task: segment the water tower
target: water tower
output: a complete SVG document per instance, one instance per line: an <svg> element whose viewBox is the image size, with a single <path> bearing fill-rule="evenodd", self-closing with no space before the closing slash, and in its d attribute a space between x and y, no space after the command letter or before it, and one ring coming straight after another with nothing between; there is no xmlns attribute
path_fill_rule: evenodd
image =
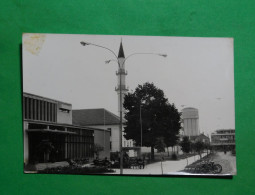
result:
<svg viewBox="0 0 255 195"><path fill-rule="evenodd" d="M199 135L199 118L198 109L189 107L182 109L182 115L183 123L184 135L187 136L195 136Z"/></svg>

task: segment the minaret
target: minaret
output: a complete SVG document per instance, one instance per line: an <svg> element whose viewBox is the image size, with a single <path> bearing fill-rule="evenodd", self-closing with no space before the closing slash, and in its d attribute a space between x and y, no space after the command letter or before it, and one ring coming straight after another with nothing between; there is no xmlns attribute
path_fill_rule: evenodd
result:
<svg viewBox="0 0 255 195"><path fill-rule="evenodd" d="M116 71L117 79L117 83L118 83L116 88L115 89L118 95L118 110L120 113L120 89L121 87L122 99L122 104L123 106L124 99L124 95L127 93L128 89L126 87L125 76L126 78L127 72L125 70L125 57L122 42L121 40L118 56L118 60L119 68L117 72Z"/></svg>

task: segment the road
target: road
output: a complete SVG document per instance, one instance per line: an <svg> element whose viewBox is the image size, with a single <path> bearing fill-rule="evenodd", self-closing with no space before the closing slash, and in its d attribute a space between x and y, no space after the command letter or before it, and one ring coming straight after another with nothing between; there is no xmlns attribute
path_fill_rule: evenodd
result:
<svg viewBox="0 0 255 195"><path fill-rule="evenodd" d="M210 157L206 158L205 159L205 160L209 160L214 162L215 164L219 164L222 166L222 170L220 174L219 172L219 175L235 175L236 173L236 157L231 154L231 152L227 152L225 155L224 152L219 152L212 154ZM199 162L197 162L188 167L190 168L180 171L181 173L186 174L199 174L199 175L203 174L203 173L195 172L194 173L194 169L198 164L199 166ZM209 175L214 174L211 172L207 172L209 173L204 173L205 174Z"/></svg>
<svg viewBox="0 0 255 195"><path fill-rule="evenodd" d="M155 163L154 163L146 165L144 169L123 169L123 174L138 175L160 175L162 174L161 167L161 162L157 162ZM179 171L184 169L187 164L187 160L185 159L181 159L183 160L170 161L170 160L162 162L163 170L163 174L168 174L179 175L184 173L179 172ZM189 157L188 160L189 164L194 162L199 159L199 155L195 155L197 156ZM114 169L115 171L115 173L109 173L112 174L120 174L120 170L118 169ZM204 156L207 154L205 153L202 155Z"/></svg>
<svg viewBox="0 0 255 195"><path fill-rule="evenodd" d="M223 174L232 175L236 174L236 157L232 156L230 152L227 152L225 155L224 152L219 152L214 155L212 160L217 164L219 164L222 166L222 170L221 175ZM162 162L163 170L163 174L166 175L183 175L193 174L191 173L183 172L183 171L187 164L187 159L182 159L184 160L170 161L164 161ZM158 163L154 163L146 165L144 169L123 169L123 174L138 175L160 175L162 174L161 167L161 162L156 162ZM188 163L191 164L199 159L198 155L191 157L188 158ZM117 169L114 169L116 173L109 173L112 174L119 174L121 170ZM204 156L207 154L205 153L202 155Z"/></svg>
<svg viewBox="0 0 255 195"><path fill-rule="evenodd" d="M228 174L232 175L236 174L236 157L231 154L231 152L227 152L225 155L224 152L218 152L214 157L212 160L216 163L221 165L222 166L222 170L221 174Z"/></svg>

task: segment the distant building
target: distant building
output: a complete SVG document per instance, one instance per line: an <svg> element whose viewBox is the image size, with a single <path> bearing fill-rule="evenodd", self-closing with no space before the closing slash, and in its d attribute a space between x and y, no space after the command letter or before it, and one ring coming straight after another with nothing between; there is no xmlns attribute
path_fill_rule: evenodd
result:
<svg viewBox="0 0 255 195"><path fill-rule="evenodd" d="M50 161L48 162L63 161L67 159L90 158L94 157L93 149L94 143L103 142L102 134L104 134L106 145L109 145L104 151L105 155L110 156L110 132L109 130L103 132L101 129L90 128L72 124L72 106L71 104L27 93L23 93L23 112L24 156L24 164L32 163Z"/></svg>
<svg viewBox="0 0 255 195"><path fill-rule="evenodd" d="M182 114L183 126L184 136L198 136L200 132L199 131L199 118L198 109L189 107L182 109Z"/></svg>
<svg viewBox="0 0 255 195"><path fill-rule="evenodd" d="M98 109L87 109L73 110L73 124L90 127L105 130L109 130L111 135L110 146L111 152L115 152L120 151L119 144L119 134L120 136L119 126L120 122L119 117L107 110L102 108ZM134 145L133 141L131 140L126 140L123 135L122 138L122 147L133 147ZM101 145L104 143L98 143Z"/></svg>
<svg viewBox="0 0 255 195"><path fill-rule="evenodd" d="M205 143L205 144L209 144L210 142L210 138L205 135L203 133L197 136L190 136L190 141L194 143L199 141Z"/></svg>
<svg viewBox="0 0 255 195"><path fill-rule="evenodd" d="M211 145L214 149L219 150L230 150L235 149L235 129L219 129L221 130L217 130L211 134Z"/></svg>

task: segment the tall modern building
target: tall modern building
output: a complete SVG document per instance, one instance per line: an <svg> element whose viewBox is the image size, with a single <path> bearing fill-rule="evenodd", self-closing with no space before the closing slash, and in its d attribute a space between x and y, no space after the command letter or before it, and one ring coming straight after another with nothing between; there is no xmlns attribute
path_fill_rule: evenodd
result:
<svg viewBox="0 0 255 195"><path fill-rule="evenodd" d="M184 136L198 136L200 134L199 129L199 116L198 109L189 107L182 109L183 128L184 132Z"/></svg>

